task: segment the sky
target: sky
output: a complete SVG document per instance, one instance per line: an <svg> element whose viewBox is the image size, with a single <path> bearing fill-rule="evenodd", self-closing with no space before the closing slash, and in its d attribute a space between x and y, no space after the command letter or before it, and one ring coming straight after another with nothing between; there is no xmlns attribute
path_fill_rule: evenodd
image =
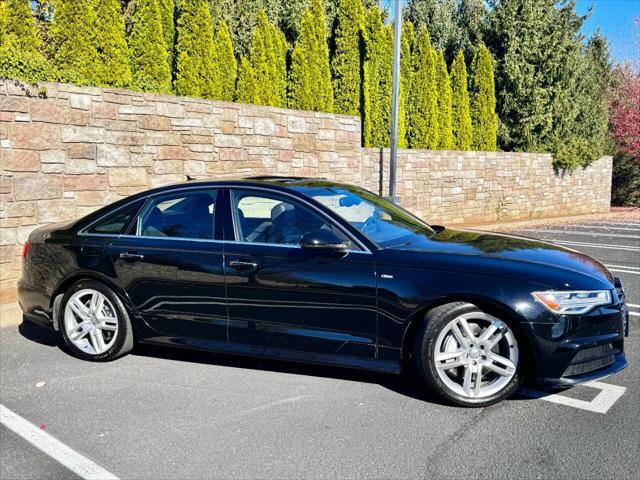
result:
<svg viewBox="0 0 640 480"><path fill-rule="evenodd" d="M589 36L598 28L609 39L612 56L615 61L620 62L631 60L638 62L640 54L637 49L640 44L636 38L634 49L633 35L640 35L640 29L634 26L634 19L640 20L640 0L577 0L576 10L583 15L593 5L592 14L583 27L585 35Z"/></svg>

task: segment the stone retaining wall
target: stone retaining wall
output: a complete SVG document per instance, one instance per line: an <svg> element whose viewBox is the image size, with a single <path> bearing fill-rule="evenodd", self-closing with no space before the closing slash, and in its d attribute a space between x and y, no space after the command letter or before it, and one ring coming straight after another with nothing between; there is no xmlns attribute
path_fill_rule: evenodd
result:
<svg viewBox="0 0 640 480"><path fill-rule="evenodd" d="M20 271L22 245L34 228L44 224L76 218L127 195L159 185L184 181L188 177L229 178L263 174L278 175L319 176L364 186L378 193L386 193L387 173L381 181L380 166L388 167L388 151L360 148L361 121L354 117L123 91L44 83L46 99L12 82L0 82L0 304L15 301L15 283ZM609 209L611 178L611 158L607 156L586 169L565 176L554 174L550 155L494 152L448 152L405 150L399 153L398 189L403 205L429 221L447 223L479 223L499 220L601 212Z"/></svg>

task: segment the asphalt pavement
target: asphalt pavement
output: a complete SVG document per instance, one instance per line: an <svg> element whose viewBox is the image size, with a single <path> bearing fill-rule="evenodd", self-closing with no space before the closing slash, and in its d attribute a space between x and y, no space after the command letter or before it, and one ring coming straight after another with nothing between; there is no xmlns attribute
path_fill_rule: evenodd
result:
<svg viewBox="0 0 640 480"><path fill-rule="evenodd" d="M66 457L89 461L86 479L98 470L122 479L279 478L374 478L637 479L640 468L640 379L638 365L640 353L640 219L615 222L593 222L514 231L520 235L552 240L598 258L623 280L632 309L631 332L625 346L630 368L611 377L553 395L524 390L508 401L480 410L446 406L417 386L412 376L394 376L147 347L114 362L99 364L80 361L67 354L54 334L29 323L0 330L0 405L69 447ZM5 426L6 413L0 426L0 479L79 478L74 473Z"/></svg>

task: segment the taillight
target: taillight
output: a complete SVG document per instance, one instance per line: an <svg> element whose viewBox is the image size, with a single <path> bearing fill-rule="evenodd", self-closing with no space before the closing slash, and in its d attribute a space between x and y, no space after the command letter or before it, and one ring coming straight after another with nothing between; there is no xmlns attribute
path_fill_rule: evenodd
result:
<svg viewBox="0 0 640 480"><path fill-rule="evenodd" d="M29 249L29 242L27 241L26 240L23 246L22 256L25 257L26 257Z"/></svg>

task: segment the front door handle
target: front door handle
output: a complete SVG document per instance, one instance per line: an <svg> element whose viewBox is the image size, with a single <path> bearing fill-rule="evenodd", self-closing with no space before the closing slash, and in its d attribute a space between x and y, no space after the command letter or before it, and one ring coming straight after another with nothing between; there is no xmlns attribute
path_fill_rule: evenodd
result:
<svg viewBox="0 0 640 480"><path fill-rule="evenodd" d="M258 264L254 262L245 261L237 260L233 260L229 262L229 266L238 270L252 270L257 268Z"/></svg>
<svg viewBox="0 0 640 480"><path fill-rule="evenodd" d="M124 253L120 253L119 257L122 259L129 260L142 260L144 259L144 255L140 254L136 254L127 252L122 252Z"/></svg>

